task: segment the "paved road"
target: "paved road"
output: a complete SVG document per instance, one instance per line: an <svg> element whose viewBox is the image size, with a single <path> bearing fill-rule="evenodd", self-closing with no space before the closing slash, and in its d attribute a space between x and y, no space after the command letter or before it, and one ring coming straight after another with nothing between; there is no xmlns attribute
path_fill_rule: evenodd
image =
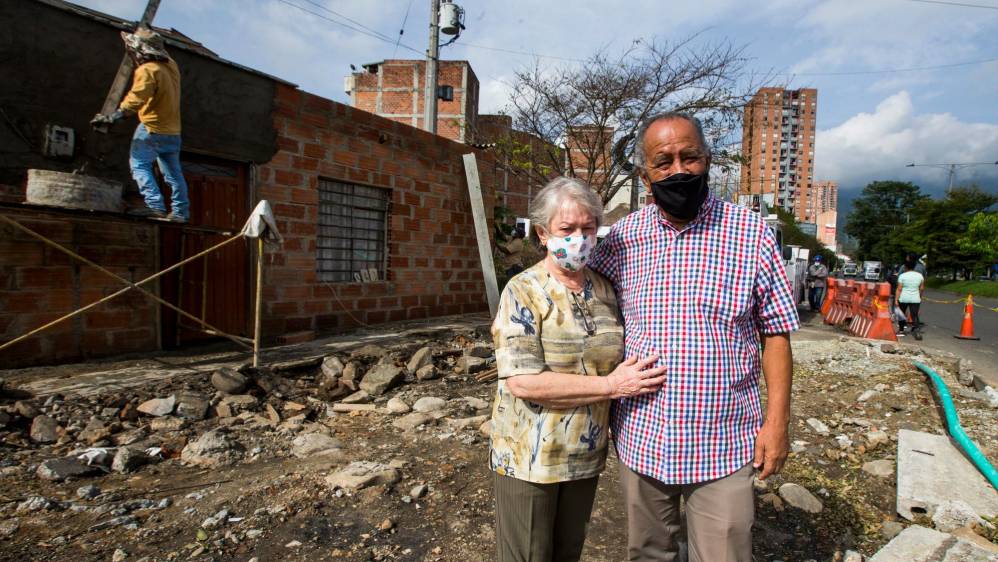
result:
<svg viewBox="0 0 998 562"><path fill-rule="evenodd" d="M921 320L926 326L924 332L924 344L928 347L946 350L971 360L980 374L994 386L998 387L998 312L975 307L974 316L975 335L981 339L977 341L961 340L952 336L959 334L963 317L964 303L952 304L940 304L924 301L921 308ZM925 297L935 300L955 300L959 295L926 289ZM974 297L975 303L991 308L998 308L998 299L991 299Z"/></svg>

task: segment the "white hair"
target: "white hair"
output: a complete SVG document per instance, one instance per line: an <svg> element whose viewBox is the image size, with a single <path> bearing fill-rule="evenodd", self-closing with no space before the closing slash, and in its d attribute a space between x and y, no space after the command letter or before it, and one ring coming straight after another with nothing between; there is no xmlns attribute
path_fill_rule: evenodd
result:
<svg viewBox="0 0 998 562"><path fill-rule="evenodd" d="M549 182L539 191L530 205L529 214L531 225L538 226L548 230L551 222L559 210L569 201L577 205L595 219L598 228L603 223L603 204L601 199L588 184L577 178L571 178L562 176L554 179ZM531 230L531 239L536 241L536 231Z"/></svg>
<svg viewBox="0 0 998 562"><path fill-rule="evenodd" d="M634 153L636 166L640 169L644 169L646 164L645 159L645 139L648 129L655 123L660 121L679 120L685 121L692 125L695 129L703 151L705 155L709 155L710 150L706 140L700 120L691 114L680 112L661 112L663 113L654 114L643 120L636 132L636 140Z"/></svg>

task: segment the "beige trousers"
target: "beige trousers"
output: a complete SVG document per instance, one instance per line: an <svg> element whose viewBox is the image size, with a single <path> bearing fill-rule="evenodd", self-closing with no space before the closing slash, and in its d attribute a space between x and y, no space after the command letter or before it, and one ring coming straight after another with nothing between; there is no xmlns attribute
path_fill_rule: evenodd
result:
<svg viewBox="0 0 998 562"><path fill-rule="evenodd" d="M620 462L620 477L628 519L628 556L630 561L658 561L673 562L679 560L677 537L680 527L680 497L685 501L690 562L752 562L751 528L754 521L753 467L750 463L737 471L721 479L693 484L668 485L648 476L636 473Z"/></svg>

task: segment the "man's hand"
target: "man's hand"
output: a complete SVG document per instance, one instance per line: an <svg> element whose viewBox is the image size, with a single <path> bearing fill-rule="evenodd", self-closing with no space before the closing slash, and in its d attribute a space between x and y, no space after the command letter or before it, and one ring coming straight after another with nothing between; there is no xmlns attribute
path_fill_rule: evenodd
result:
<svg viewBox="0 0 998 562"><path fill-rule="evenodd" d="M753 467L761 472L757 477L762 480L778 472L782 469L789 452L789 442L787 424L773 423L768 422L763 424L756 438Z"/></svg>
<svg viewBox="0 0 998 562"><path fill-rule="evenodd" d="M93 126L109 126L120 120L124 117L123 111L119 109L109 115L102 114L98 114L89 122Z"/></svg>

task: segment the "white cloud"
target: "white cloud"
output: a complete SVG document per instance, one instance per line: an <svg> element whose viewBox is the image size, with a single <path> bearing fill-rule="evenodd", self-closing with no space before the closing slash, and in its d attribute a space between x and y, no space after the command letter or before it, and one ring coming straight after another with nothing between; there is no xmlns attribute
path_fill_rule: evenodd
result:
<svg viewBox="0 0 998 562"><path fill-rule="evenodd" d="M943 186L947 176L946 170L929 167L906 168L907 163L993 162L998 159L998 125L987 123L970 123L959 120L949 113L917 113L908 91L901 91L881 101L872 113L859 113L832 129L820 130L816 134L815 179L836 179L845 189L858 188L875 179L902 179L915 181L929 190L936 190ZM984 166L959 172L958 181L976 178L998 178L998 166Z"/></svg>

